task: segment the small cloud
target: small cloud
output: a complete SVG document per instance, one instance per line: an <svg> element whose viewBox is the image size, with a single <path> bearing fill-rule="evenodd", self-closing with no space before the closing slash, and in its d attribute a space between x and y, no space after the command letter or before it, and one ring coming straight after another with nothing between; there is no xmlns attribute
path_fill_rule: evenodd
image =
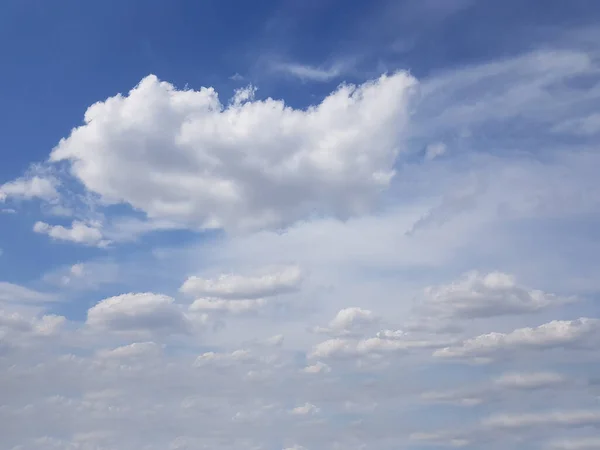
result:
<svg viewBox="0 0 600 450"><path fill-rule="evenodd" d="M80 221L73 221L70 228L59 225L54 226L40 221L35 223L33 231L40 234L46 234L56 240L68 241L89 246L106 247L111 242L103 239L103 235L101 230L99 224L93 223L88 225Z"/></svg>
<svg viewBox="0 0 600 450"><path fill-rule="evenodd" d="M446 153L447 147L444 143L438 142L428 145L425 150L425 160L430 161Z"/></svg>
<svg viewBox="0 0 600 450"><path fill-rule="evenodd" d="M19 199L29 200L35 198L50 201L58 199L58 193L55 186L59 183L54 179L41 177L36 175L31 177L25 177L0 185L0 203L11 197Z"/></svg>
<svg viewBox="0 0 600 450"><path fill-rule="evenodd" d="M235 74L229 77L230 80L235 81L243 81L244 79L244 77L238 73L236 72Z"/></svg>
<svg viewBox="0 0 600 450"><path fill-rule="evenodd" d="M320 412L320 409L314 405L310 403L304 403L306 404L293 408L290 412L291 414L296 415L312 415L316 414Z"/></svg>
<svg viewBox="0 0 600 450"><path fill-rule="evenodd" d="M349 71L353 64L346 62L338 62L328 66L315 66L296 63L284 63L278 62L276 63L272 63L270 67L272 71L283 73L299 79L303 81L322 82L327 82L332 80L338 78Z"/></svg>

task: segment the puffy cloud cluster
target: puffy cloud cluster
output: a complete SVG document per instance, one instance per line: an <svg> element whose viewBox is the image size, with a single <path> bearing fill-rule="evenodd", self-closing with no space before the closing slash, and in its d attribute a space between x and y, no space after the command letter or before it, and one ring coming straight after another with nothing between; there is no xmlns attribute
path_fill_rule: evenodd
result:
<svg viewBox="0 0 600 450"><path fill-rule="evenodd" d="M408 118L408 101L417 81L407 73L399 72L359 85L342 85L317 105L304 110L294 109L278 99L255 100L253 88L240 90L228 105L222 105L214 89L180 90L152 75L145 78L126 95L117 95L90 107L85 114L85 124L77 128L57 145L50 157L52 162L68 161L73 175L90 191L99 195L105 204L127 203L150 218L172 220L195 228L253 229L267 227L281 227L316 214L334 215L343 218L370 210L382 190L386 189L394 175L394 163L401 148L402 129Z"/></svg>

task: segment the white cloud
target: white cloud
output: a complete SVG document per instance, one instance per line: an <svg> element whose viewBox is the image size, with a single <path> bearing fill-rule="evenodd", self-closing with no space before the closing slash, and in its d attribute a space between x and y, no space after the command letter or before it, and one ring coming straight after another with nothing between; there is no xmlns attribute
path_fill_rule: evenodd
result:
<svg viewBox="0 0 600 450"><path fill-rule="evenodd" d="M199 367L218 364L220 365L224 364L231 364L231 363L248 361L252 358L252 354L247 350L236 350L230 353L226 353L208 352L202 354L197 357L194 363L194 367Z"/></svg>
<svg viewBox="0 0 600 450"><path fill-rule="evenodd" d="M162 331L174 334L188 333L190 329L188 321L180 308L174 303L174 299L164 295L152 293L129 293L104 299L88 310L86 323L91 327L116 331Z"/></svg>
<svg viewBox="0 0 600 450"><path fill-rule="evenodd" d="M330 322L327 328L317 327L314 330L315 332L341 336L354 334L362 332L371 325L378 321L378 319L372 311L356 307L352 307L341 309Z"/></svg>
<svg viewBox="0 0 600 450"><path fill-rule="evenodd" d="M328 365L319 361L318 360L315 364L306 366L302 369L304 373L311 374L328 373L332 370L331 369Z"/></svg>
<svg viewBox="0 0 600 450"><path fill-rule="evenodd" d="M517 329L509 333L502 333L494 332L478 336L464 341L458 345L435 350L434 356L444 358L452 358L487 357L491 358L507 353L565 347L574 347L584 344L598 334L600 330L600 319L582 318L574 320L557 320L532 328L525 328Z"/></svg>
<svg viewBox="0 0 600 450"><path fill-rule="evenodd" d="M217 299L201 298L196 300L190 305L189 310L193 312L203 311L208 312L215 312L237 314L241 314L255 312L263 308L267 305L267 301L264 299L251 299L229 300Z"/></svg>
<svg viewBox="0 0 600 450"><path fill-rule="evenodd" d="M280 63L275 62L270 64L271 70L289 75L304 81L319 82L328 82L337 79L351 68L351 64L341 62L328 66L317 66L295 63Z"/></svg>
<svg viewBox="0 0 600 450"><path fill-rule="evenodd" d="M567 440L563 440L554 442L549 445L549 448L555 450L597 450L600 446L600 438L596 437L592 437L588 438L575 438Z"/></svg>
<svg viewBox="0 0 600 450"><path fill-rule="evenodd" d="M510 373L506 373L498 377L493 380L494 384L500 388L509 389L527 390L532 389L546 388L560 385L566 383L566 378L561 374L550 372L538 372L526 373L512 372Z"/></svg>
<svg viewBox="0 0 600 450"><path fill-rule="evenodd" d="M70 228L59 225L53 226L40 221L35 223L33 230L34 232L47 235L56 240L70 241L75 243L93 246L104 247L111 242L103 238L103 234L100 228L97 224L88 225L80 221L73 221Z"/></svg>
<svg viewBox="0 0 600 450"><path fill-rule="evenodd" d="M466 274L458 281L445 285L427 287L424 292L423 307L428 314L440 315L447 318L478 318L512 314L534 313L550 307L572 302L574 298L564 298L538 290L528 288L517 284L515 277L501 272L491 272L484 275L474 271Z"/></svg>
<svg viewBox="0 0 600 450"><path fill-rule="evenodd" d="M571 133L583 136L591 136L600 133L600 113L594 113L589 116L568 120L553 127L553 131L564 133Z"/></svg>
<svg viewBox="0 0 600 450"><path fill-rule="evenodd" d="M309 356L311 358L330 358L351 357L375 355L396 352L435 348L441 347L446 343L430 340L394 339L375 337L360 340L356 340L337 338L331 339L320 343L314 346Z"/></svg>
<svg viewBox="0 0 600 450"><path fill-rule="evenodd" d="M4 184L0 186L0 202L4 201L8 198L26 199L27 200L37 198L49 201L54 200L58 198L58 193L56 189L57 181L50 178L44 178L36 175L29 178L21 178Z"/></svg>
<svg viewBox="0 0 600 450"><path fill-rule="evenodd" d="M320 412L320 408L308 402L303 405L298 406L294 408L290 411L291 414L298 415L312 415L316 414Z"/></svg>
<svg viewBox="0 0 600 450"><path fill-rule="evenodd" d="M518 414L499 414L486 418L482 421L482 425L487 428L507 430L537 427L552 427L571 428L600 425L600 410L574 410L572 411L558 411Z"/></svg>
<svg viewBox="0 0 600 450"><path fill-rule="evenodd" d="M98 194L105 204L126 203L144 212L152 219L172 220L196 228L254 229L264 227L281 227L316 214L345 217L371 210L381 192L388 187L394 175L394 162L401 147L402 129L407 120L407 102L416 81L405 73L397 73L357 86L344 85L324 99L320 104L305 110L296 110L275 99L255 100L223 106L212 89L179 90L153 76L147 77L126 96L118 95L91 106L85 114L85 124L77 128L52 151L50 161L70 161L71 172L90 192ZM134 172L145 176L130 176Z"/></svg>
<svg viewBox="0 0 600 450"><path fill-rule="evenodd" d="M108 350L103 350L98 353L98 356L103 359L117 359L115 360L151 357L161 354L161 350L160 346L153 342L137 342L134 343Z"/></svg>
<svg viewBox="0 0 600 450"><path fill-rule="evenodd" d="M446 153L447 148L446 144L441 142L428 145L425 150L425 158L427 161L431 161L436 158Z"/></svg>
<svg viewBox="0 0 600 450"><path fill-rule="evenodd" d="M11 347L16 346L23 346L27 347L30 343L30 339L45 338L57 335L62 328L66 321L65 317L56 315L44 315L40 317L32 317L16 312L11 312L0 309L0 351L4 350L7 346Z"/></svg>
<svg viewBox="0 0 600 450"><path fill-rule="evenodd" d="M56 300L56 296L48 293L44 293L11 283L5 282L0 282L0 302L15 303L19 304L26 303L41 303Z"/></svg>
<svg viewBox="0 0 600 450"><path fill-rule="evenodd" d="M302 271L297 267L293 266L256 276L247 276L231 274L224 274L215 279L207 279L194 276L189 277L181 287L180 291L188 295L204 296L231 300L254 299L284 294L298 290L302 279Z"/></svg>

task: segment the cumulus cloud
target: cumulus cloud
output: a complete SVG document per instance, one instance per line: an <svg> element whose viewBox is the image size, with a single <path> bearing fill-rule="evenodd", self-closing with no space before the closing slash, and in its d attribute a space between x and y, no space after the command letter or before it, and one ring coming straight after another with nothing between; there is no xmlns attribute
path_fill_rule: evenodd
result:
<svg viewBox="0 0 600 450"><path fill-rule="evenodd" d="M564 347L575 347L590 343L589 340L597 336L600 329L600 319L581 318L574 320L557 320L532 328L528 327L515 330L509 333L502 333L494 332L478 336L464 341L457 345L436 350L433 355L442 358L492 358L503 354L531 350L539 350Z"/></svg>
<svg viewBox="0 0 600 450"><path fill-rule="evenodd" d="M499 414L486 418L482 421L483 427L507 430L523 428L542 427L550 427L573 428L589 426L596 426L600 425L600 410L575 410L571 411L557 411L519 414Z"/></svg>
<svg viewBox="0 0 600 450"><path fill-rule="evenodd" d="M161 351L161 347L155 343L150 341L151 342L138 342L108 350L103 350L98 352L98 356L103 359L116 360L150 357L159 355Z"/></svg>
<svg viewBox="0 0 600 450"><path fill-rule="evenodd" d="M232 364L230 363L249 361L252 357L251 351L240 349L229 353L207 352L202 354L197 357L194 363L195 368L209 365L215 365Z"/></svg>
<svg viewBox="0 0 600 450"><path fill-rule="evenodd" d="M0 186L0 202L4 201L8 198L24 199L27 200L37 198L48 201L54 200L58 198L58 193L56 189L57 181L51 178L44 178L36 175L36 176L20 178L4 184Z"/></svg>
<svg viewBox="0 0 600 450"><path fill-rule="evenodd" d="M41 338L55 336L62 328L66 321L65 317L56 315L44 315L41 317L29 317L17 312L12 312L0 309L0 351L7 346L28 346L30 339Z"/></svg>
<svg viewBox="0 0 600 450"><path fill-rule="evenodd" d="M130 293L104 299L88 310L86 324L91 327L115 331L162 331L177 334L189 332L189 324L188 320L180 308L174 303L174 299L164 295L152 293Z"/></svg>
<svg viewBox="0 0 600 450"><path fill-rule="evenodd" d="M563 440L552 442L549 446L550 449L555 450L595 450L600 448L600 438L596 437L591 437L587 438L575 438L567 440Z"/></svg>
<svg viewBox="0 0 600 450"><path fill-rule="evenodd" d="M310 374L328 373L331 371L331 367L326 364L319 361L318 360L315 364L306 366L301 370L305 373Z"/></svg>
<svg viewBox="0 0 600 450"><path fill-rule="evenodd" d="M320 412L320 408L308 402L303 405L298 406L294 408L290 411L291 414L304 416L307 415L312 415L316 414Z"/></svg>
<svg viewBox="0 0 600 450"><path fill-rule="evenodd" d="M85 124L77 128L57 145L50 157L51 162L68 161L73 175L91 192L98 194L105 204L126 203L147 214L148 218L171 220L198 228L254 229L264 227L281 227L316 214L346 217L370 210L382 190L386 189L394 175L394 162L401 148L402 128L407 120L407 103L416 81L406 73L398 72L357 86L343 85L317 105L305 110L298 110L272 99L236 101L224 107L213 89L181 90L150 75L126 95L118 95L92 105L85 114Z"/></svg>
<svg viewBox="0 0 600 450"><path fill-rule="evenodd" d="M18 304L29 303L41 303L56 300L56 296L48 293L44 293L15 284L6 282L0 282L0 302L14 303Z"/></svg>
<svg viewBox="0 0 600 450"><path fill-rule="evenodd" d="M196 300L190 305L189 310L193 312L203 311L206 312L220 313L241 314L255 312L261 309L267 305L267 301L264 299L253 299L229 300L219 299L201 298Z"/></svg>
<svg viewBox="0 0 600 450"><path fill-rule="evenodd" d="M494 379L493 382L496 386L506 389L528 390L532 389L547 388L563 384L566 382L566 378L560 374L552 372L532 372L528 373L510 372L511 373L506 373Z"/></svg>
<svg viewBox="0 0 600 450"><path fill-rule="evenodd" d="M423 349L429 349L443 346L444 342L439 342L427 340L399 339L392 339L377 337L357 340L338 338L331 339L320 343L314 346L311 353L309 353L309 358L329 358L352 357L384 354L392 352L407 351Z"/></svg>
<svg viewBox="0 0 600 450"><path fill-rule="evenodd" d="M425 160L430 161L446 153L447 147L443 142L439 142L428 145L425 150Z"/></svg>
<svg viewBox="0 0 600 450"><path fill-rule="evenodd" d="M34 226L33 231L40 234L45 234L56 240L68 241L80 244L102 247L106 247L111 242L103 238L102 232L98 224L87 224L80 221L73 221L70 228L59 225L51 225L45 222L37 221Z"/></svg>
<svg viewBox="0 0 600 450"><path fill-rule="evenodd" d="M284 294L298 290L302 279L302 271L297 267L293 266L256 276L248 276L232 274L224 274L214 279L207 279L194 276L189 277L181 286L180 291L188 295L203 296L229 300L254 299Z"/></svg>
<svg viewBox="0 0 600 450"><path fill-rule="evenodd" d="M563 375L555 372L543 371L545 372L507 372L495 377L489 382L478 385L471 385L463 389L457 389L445 391L430 391L422 393L421 398L430 403L444 403L470 407L479 405L485 402L502 400L506 400L511 393L522 397L525 393L543 389L550 392L554 389L571 387L571 389L578 386Z"/></svg>
<svg viewBox="0 0 600 450"><path fill-rule="evenodd" d="M429 287L425 289L422 306L428 314L433 314L449 318L478 318L514 314L534 313L550 307L560 305L574 301L574 298L564 298L539 290L531 289L517 284L515 277L501 272L493 272L482 274L475 271L466 274L458 281L445 285Z"/></svg>
<svg viewBox="0 0 600 450"><path fill-rule="evenodd" d="M364 330L379 320L372 311L356 307L352 307L341 309L330 322L328 327L315 327L314 332L323 333L340 336L349 335L360 333L366 331Z"/></svg>

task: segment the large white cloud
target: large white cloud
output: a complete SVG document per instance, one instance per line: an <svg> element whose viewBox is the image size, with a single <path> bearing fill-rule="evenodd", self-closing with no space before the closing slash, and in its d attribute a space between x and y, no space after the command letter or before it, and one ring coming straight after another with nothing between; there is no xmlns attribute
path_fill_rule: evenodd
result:
<svg viewBox="0 0 600 450"><path fill-rule="evenodd" d="M297 220L324 214L345 217L370 210L381 191L387 188L394 173L393 165L402 146L401 136L408 114L407 104L416 80L406 73L398 72L357 86L343 85L317 105L303 110L293 108L273 99L253 100L253 88L239 91L229 104L223 105L213 89L181 90L150 75L126 95L118 95L92 105L85 114L85 124L77 128L52 151L50 161L70 161L72 174L107 203L127 203L155 219L171 219L195 228L218 227L237 229L285 226Z"/></svg>

